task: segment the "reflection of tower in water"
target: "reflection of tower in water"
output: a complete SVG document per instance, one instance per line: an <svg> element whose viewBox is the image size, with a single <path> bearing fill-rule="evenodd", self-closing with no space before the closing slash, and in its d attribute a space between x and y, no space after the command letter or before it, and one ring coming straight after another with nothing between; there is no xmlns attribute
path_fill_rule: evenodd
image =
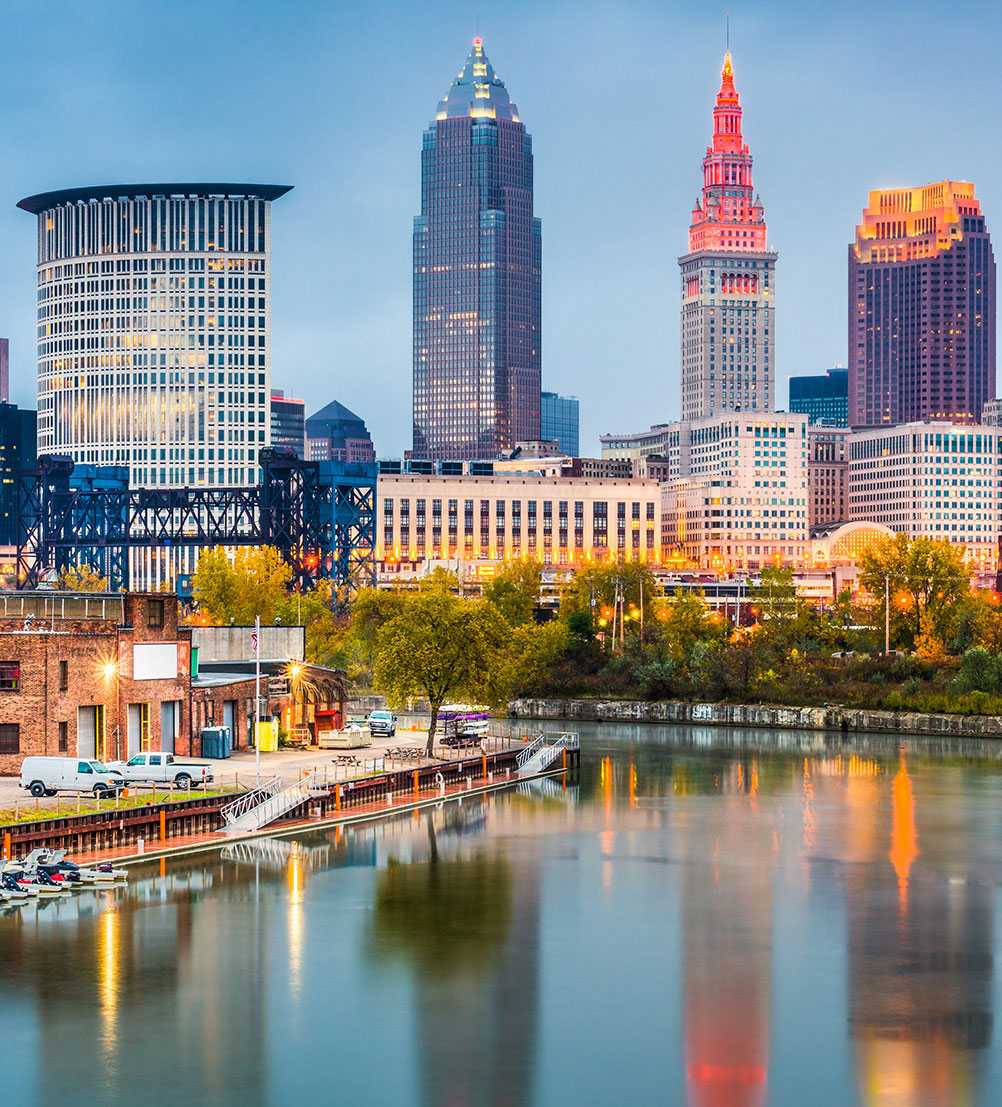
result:
<svg viewBox="0 0 1002 1107"><path fill-rule="evenodd" d="M410 864L392 864L383 872L375 910L375 951L381 960L394 953L407 955L415 970L415 1017L424 1102L435 1107L444 1103L485 1107L531 1103L537 1039L539 912L539 876L534 860L511 862L502 855L488 852L480 842L463 840L462 819L479 817L479 804L464 804L462 808L426 818L427 845L420 860L415 847Z"/></svg>
<svg viewBox="0 0 1002 1107"><path fill-rule="evenodd" d="M886 854L874 853L869 864L852 867L847 884L849 931L849 1027L855 1044L859 1092L866 1107L965 1107L980 1103L979 1086L986 1051L992 1039L993 897L991 886L975 879L952 879L940 872L916 873L916 863L921 855L920 805L903 754L891 784L890 835L873 837L890 845ZM874 803L870 818L878 819L883 810Z"/></svg>
<svg viewBox="0 0 1002 1107"><path fill-rule="evenodd" d="M724 817L690 814L686 826L686 853L682 890L686 1076L689 1107L760 1107L765 1101L769 1051L772 915L771 867L772 831L766 820L756 814L755 800L758 772L737 759L723 771Z"/></svg>

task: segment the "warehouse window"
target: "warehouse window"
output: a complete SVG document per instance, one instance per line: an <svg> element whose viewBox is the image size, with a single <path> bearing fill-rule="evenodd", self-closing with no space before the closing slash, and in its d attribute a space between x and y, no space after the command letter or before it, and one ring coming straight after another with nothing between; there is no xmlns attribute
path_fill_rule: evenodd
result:
<svg viewBox="0 0 1002 1107"><path fill-rule="evenodd" d="M20 663L16 661L0 661L0 691L13 691L15 692L20 690Z"/></svg>
<svg viewBox="0 0 1002 1107"><path fill-rule="evenodd" d="M20 752L19 743L19 724L0 724L0 754L16 754Z"/></svg>

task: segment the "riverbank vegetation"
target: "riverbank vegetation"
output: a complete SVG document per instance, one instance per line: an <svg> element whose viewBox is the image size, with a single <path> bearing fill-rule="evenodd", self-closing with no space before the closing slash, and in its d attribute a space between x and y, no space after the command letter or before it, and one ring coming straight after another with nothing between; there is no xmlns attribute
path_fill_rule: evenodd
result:
<svg viewBox="0 0 1002 1107"><path fill-rule="evenodd" d="M507 564L485 585L482 597L464 597L456 576L437 569L410 591L363 590L354 601L350 618L335 619L322 593L289 594L279 566L258 550L245 555L253 564L230 566L225 556L204 555L194 582L200 610L216 621L247 621L264 600L263 621L305 622L308 659L345 668L356 690L383 692L394 705L413 697L503 704L510 696L675 699L857 707L972 714L1002 714L1002 613L996 593L971 588L961 550L947 543L899 536L877 544L860 563L861 591L823 607L798 597L789 570L768 569L726 613L712 608L698 592L663 595L648 568L634 563L595 565L578 572L563 589L555 616L539 621L540 564L527 560Z"/></svg>

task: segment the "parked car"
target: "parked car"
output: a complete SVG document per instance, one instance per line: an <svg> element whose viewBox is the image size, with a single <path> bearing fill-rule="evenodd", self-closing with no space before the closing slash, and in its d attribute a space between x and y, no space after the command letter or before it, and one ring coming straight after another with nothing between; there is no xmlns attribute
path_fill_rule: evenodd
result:
<svg viewBox="0 0 1002 1107"><path fill-rule="evenodd" d="M213 767L207 763L177 762L173 754L160 751L147 751L135 755L126 762L115 761L108 764L108 768L119 772L127 782L139 782L171 784L182 790L190 790L193 785L208 785L214 781Z"/></svg>
<svg viewBox="0 0 1002 1107"><path fill-rule="evenodd" d="M28 756L23 760L19 785L36 797L56 795L59 791L91 792L96 796L115 792L127 786L122 773L96 760L65 757Z"/></svg>
<svg viewBox="0 0 1002 1107"><path fill-rule="evenodd" d="M384 710L375 710L370 713L367 720L371 736L395 736L397 718L392 712Z"/></svg>

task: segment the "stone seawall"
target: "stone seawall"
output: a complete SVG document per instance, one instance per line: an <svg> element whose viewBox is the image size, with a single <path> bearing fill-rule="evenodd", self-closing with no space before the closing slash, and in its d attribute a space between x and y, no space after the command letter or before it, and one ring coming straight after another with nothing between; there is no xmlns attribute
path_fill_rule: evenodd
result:
<svg viewBox="0 0 1002 1107"><path fill-rule="evenodd" d="M676 723L761 728L803 729L841 733L876 733L1002 739L1002 718L993 716L969 716L842 708L788 707L748 704L555 699L516 699L509 706L509 711L520 719L669 724Z"/></svg>

